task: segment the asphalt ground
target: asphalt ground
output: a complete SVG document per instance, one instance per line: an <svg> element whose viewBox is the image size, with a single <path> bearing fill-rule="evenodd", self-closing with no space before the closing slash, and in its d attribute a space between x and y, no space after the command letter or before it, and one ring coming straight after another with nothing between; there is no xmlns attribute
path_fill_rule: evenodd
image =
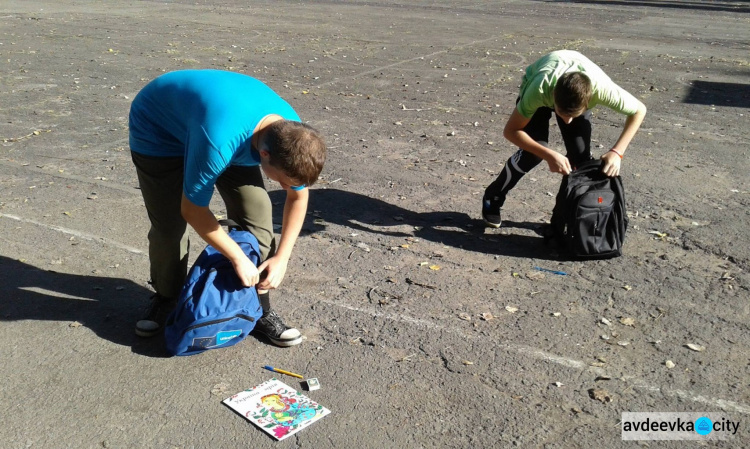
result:
<svg viewBox="0 0 750 449"><path fill-rule="evenodd" d="M622 412L714 412L741 422L731 440L689 442L690 446L750 447L749 238L750 3L743 1L264 1L23 1L0 3L0 330L3 421L0 446L9 448L462 447L686 447L686 442L621 441ZM147 219L126 143L129 104L142 85L164 72L187 68L215 68L244 72L268 83L328 138L329 160L318 184L312 188L309 215L281 288L273 296L278 311L307 337L299 347L281 349L251 337L235 346L190 357L167 357L161 340L136 338L132 328L148 302ZM561 259L538 235L549 217L560 178L540 166L521 181L506 204L502 229L485 230L479 218L480 196L515 149L502 138L502 127L513 106L523 69L543 53L562 48L580 50L647 105L650 112L622 162L630 221L624 256L610 261L572 262ZM320 379L322 389L308 393L332 413L284 442L276 442L221 404L222 399L269 379L266 363ZM595 108L594 146L604 152L620 133L622 117ZM284 193L268 183L279 223ZM566 272L566 277L534 270L535 266ZM563 148L553 124L551 146ZM226 213L216 197L211 210ZM194 237L193 258L203 245Z"/></svg>

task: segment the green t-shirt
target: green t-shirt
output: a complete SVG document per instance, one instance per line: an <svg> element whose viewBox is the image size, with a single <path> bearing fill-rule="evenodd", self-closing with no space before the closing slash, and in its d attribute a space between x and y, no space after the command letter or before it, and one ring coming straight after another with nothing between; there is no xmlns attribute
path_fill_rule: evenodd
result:
<svg viewBox="0 0 750 449"><path fill-rule="evenodd" d="M554 108L554 101L553 92L559 78L567 72L583 72L592 82L592 97L587 107L588 110L597 105L603 105L617 112L630 116L637 112L639 102L636 98L616 84L594 63L578 52L569 50L561 50L547 54L528 67L522 80L520 92L520 100L517 105L518 112L526 118L531 118L537 109L541 107Z"/></svg>

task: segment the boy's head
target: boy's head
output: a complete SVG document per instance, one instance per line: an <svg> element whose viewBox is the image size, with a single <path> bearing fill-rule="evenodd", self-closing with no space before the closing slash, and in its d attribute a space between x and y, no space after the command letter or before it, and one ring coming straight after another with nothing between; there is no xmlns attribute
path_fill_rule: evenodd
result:
<svg viewBox="0 0 750 449"><path fill-rule="evenodd" d="M592 95L592 85L590 79L584 74L580 72L567 72L557 82L553 92L556 111L565 115L572 117L577 117L585 112Z"/></svg>
<svg viewBox="0 0 750 449"><path fill-rule="evenodd" d="M268 151L268 163L275 169L283 173L285 177L299 185L312 186L317 180L325 162L326 156L326 146L321 134L309 125L299 122L287 120L277 120L268 126L262 135L261 150Z"/></svg>

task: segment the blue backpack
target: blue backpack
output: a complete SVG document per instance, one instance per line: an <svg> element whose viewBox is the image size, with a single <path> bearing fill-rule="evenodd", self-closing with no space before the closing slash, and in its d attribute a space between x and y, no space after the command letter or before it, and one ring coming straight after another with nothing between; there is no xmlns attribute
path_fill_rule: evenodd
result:
<svg viewBox="0 0 750 449"><path fill-rule="evenodd" d="M167 350L174 355L192 355L211 349L229 347L243 340L253 329L257 321L262 315L262 310L255 287L243 287L230 261L209 244L199 256L190 271L177 303L176 309L167 318L164 331ZM240 247L253 263L259 265L260 253L257 240L250 232L230 227L229 235Z"/></svg>

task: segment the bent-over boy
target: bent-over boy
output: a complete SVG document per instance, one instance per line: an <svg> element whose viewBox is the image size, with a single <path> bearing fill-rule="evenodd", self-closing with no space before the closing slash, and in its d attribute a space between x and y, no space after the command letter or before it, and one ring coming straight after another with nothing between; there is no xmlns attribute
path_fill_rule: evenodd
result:
<svg viewBox="0 0 750 449"><path fill-rule="evenodd" d="M303 338L298 330L287 326L271 307L268 290L277 288L284 278L291 252L306 215L309 191L307 187L316 182L325 162L326 146L320 133L302 122L290 105L262 82L244 74L215 70L184 70L165 74L148 83L136 96L130 109L129 136L131 152L151 226L148 234L151 283L155 290L150 308L136 326L137 336L150 337L162 331L167 316L174 307L187 273L188 255L188 224L208 243L229 259L244 286L257 288L264 314L254 329L279 347L299 344ZM226 205L227 217L254 234L259 242L262 263L256 267L222 228L209 207L215 186ZM286 193L280 239L277 247L273 231L272 207L261 173L280 184Z"/></svg>
<svg viewBox="0 0 750 449"><path fill-rule="evenodd" d="M547 162L550 171L566 175L579 163L593 159L590 148L592 127L590 110L597 105L603 105L626 116L624 127L618 139L608 152L602 154L603 172L610 177L619 175L622 158L630 142L639 128L646 114L646 107L636 98L613 82L597 65L576 51L562 50L547 54L526 68L516 106L504 128L504 137L520 148L509 159L499 177L486 188L483 198L482 218L489 227L501 226L501 209L508 193L522 177L543 160ZM549 135L549 120L554 111L568 155L562 155L548 147Z"/></svg>

